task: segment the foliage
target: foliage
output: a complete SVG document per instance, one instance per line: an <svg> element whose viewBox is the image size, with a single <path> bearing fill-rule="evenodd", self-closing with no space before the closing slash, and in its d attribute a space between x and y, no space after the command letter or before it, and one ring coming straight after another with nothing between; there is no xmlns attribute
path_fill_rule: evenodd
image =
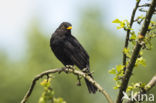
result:
<svg viewBox="0 0 156 103"><path fill-rule="evenodd" d="M129 30L127 29L132 30L130 27L130 22L129 24L128 20L127 20L120 21L119 19L114 19L116 20L112 21L112 23L116 23L120 25L121 26L117 26L117 29L119 29L123 28L125 30Z"/></svg>
<svg viewBox="0 0 156 103"><path fill-rule="evenodd" d="M54 96L55 94L51 84L52 78L52 77L47 78L49 79L45 79L40 83L41 85L44 89L44 90L41 97L40 98L38 103L65 103L67 102L63 100L63 98L58 97L60 98L57 98Z"/></svg>
<svg viewBox="0 0 156 103"><path fill-rule="evenodd" d="M109 70L109 74L110 73L114 75L115 75L114 79L116 83L116 87L115 85L114 89L119 89L121 85L121 81L123 77L124 79L124 74L127 66L129 66L130 60L132 56L133 49L136 45L137 41L142 47L142 49L139 54L139 55L136 60L135 64L135 68L139 66L140 65L146 66L146 61L143 57L143 55L144 49L149 50L151 50L152 46L151 40L155 37L155 32L152 31L156 29L156 22L152 21L150 21L150 24L148 28L148 31L145 38L140 32L136 33L134 30L136 29L131 28L132 24L131 26L127 19L122 21L118 19L116 19L111 23L116 23L120 25L116 28L119 29L123 28L123 30L127 32L127 37L129 32L130 36L129 39L126 38L127 41L128 39L128 44L130 41L131 45L127 47L126 45L123 50L123 54L126 55L126 59L122 59L124 60L122 61L127 60L125 65L120 65L122 64L117 65L116 68ZM136 94L141 89L145 88L145 83L139 82L135 83L130 83L126 91L128 92L131 91L136 91ZM136 17L136 20L132 20L131 23L138 22L136 23L141 24L144 19L145 21L145 17L143 15Z"/></svg>

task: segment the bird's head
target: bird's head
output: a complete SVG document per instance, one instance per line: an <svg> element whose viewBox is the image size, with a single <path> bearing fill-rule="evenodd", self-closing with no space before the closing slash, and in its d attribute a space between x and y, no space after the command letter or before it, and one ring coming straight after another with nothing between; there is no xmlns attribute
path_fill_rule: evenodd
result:
<svg viewBox="0 0 156 103"><path fill-rule="evenodd" d="M61 23L59 27L58 28L58 29L69 32L70 30L71 32L72 26L71 24L67 22L62 22L64 23Z"/></svg>

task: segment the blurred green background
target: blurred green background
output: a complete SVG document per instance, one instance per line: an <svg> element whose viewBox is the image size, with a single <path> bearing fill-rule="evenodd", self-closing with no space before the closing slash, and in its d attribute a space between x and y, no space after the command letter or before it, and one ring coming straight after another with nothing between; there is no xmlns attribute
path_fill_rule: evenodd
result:
<svg viewBox="0 0 156 103"><path fill-rule="evenodd" d="M5 47L8 48L12 48L16 51L16 49L22 49L23 53L15 52L11 53L11 49L5 49L4 46L0 46L0 82L0 103L19 103L25 94L29 87L34 76L46 70L54 68L59 68L63 66L56 58L50 49L49 42L51 35L55 30L59 24L59 23L55 27L51 29L50 33L48 33L43 30L43 26L40 21L39 16L34 16L28 23L24 32L24 39L21 39L26 43L19 47L13 48L14 47L15 46L10 44ZM109 74L108 70L123 62L122 61L122 51L124 43L125 33L120 31L117 31L115 27L110 29L111 25L115 25L110 22L108 26L107 18L102 15L108 15L107 10L103 10L103 8L97 8L98 4L97 6L87 6L84 8L79 10L79 17L74 23L73 27L72 34L77 38L87 51L90 56L90 63L91 71L94 71L94 75L95 79L111 96L115 101L117 96L118 90L114 90L113 87L115 84L113 80L113 75ZM104 96L100 93L97 92L95 95L89 94L84 82L81 87L76 86L77 79L74 75L68 74L63 73L61 74L54 74L55 78L52 82L56 97L63 97L66 102L71 103L106 103ZM145 51L144 56L148 65L146 67L140 66L135 69L131 78L131 82L142 82L147 83L152 77L155 73L156 62L156 43L153 39L153 49L150 51ZM29 103L37 103L43 89L40 85L41 79L37 84L28 102ZM149 92L156 94L156 88L154 88ZM1 37L6 34L0 33ZM59 22L64 22L60 20Z"/></svg>

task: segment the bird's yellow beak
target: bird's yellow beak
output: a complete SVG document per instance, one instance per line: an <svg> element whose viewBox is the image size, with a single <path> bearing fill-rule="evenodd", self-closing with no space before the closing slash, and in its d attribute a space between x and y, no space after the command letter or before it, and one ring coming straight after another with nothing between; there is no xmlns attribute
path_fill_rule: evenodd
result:
<svg viewBox="0 0 156 103"><path fill-rule="evenodd" d="M72 29L72 26L70 26L65 29L69 29L68 30Z"/></svg>

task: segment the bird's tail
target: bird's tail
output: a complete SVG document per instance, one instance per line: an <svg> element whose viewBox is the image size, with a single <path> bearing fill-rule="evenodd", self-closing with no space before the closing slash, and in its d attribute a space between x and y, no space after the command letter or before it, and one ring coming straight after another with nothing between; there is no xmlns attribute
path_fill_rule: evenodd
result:
<svg viewBox="0 0 156 103"><path fill-rule="evenodd" d="M86 79L85 80L89 93L96 93L97 89L91 82ZM92 78L94 77L90 74L87 74Z"/></svg>

